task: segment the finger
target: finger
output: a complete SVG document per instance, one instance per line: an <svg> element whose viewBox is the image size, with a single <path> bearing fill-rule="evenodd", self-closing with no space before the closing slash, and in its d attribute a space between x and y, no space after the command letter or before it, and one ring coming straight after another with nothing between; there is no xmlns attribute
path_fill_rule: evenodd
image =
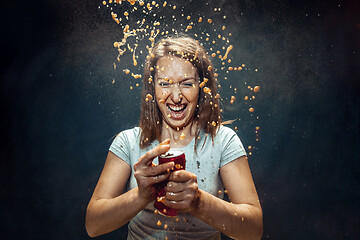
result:
<svg viewBox="0 0 360 240"><path fill-rule="evenodd" d="M168 201L176 201L174 202L182 201L184 200L186 195L184 194L187 194L183 191L179 192L172 192L166 191L166 195L165 196Z"/></svg>
<svg viewBox="0 0 360 240"><path fill-rule="evenodd" d="M186 191L179 193L167 193L164 200L164 204L169 207L171 207L177 209L181 211L191 211L191 209L197 205L199 194L198 192Z"/></svg>
<svg viewBox="0 0 360 240"><path fill-rule="evenodd" d="M165 198L165 200L163 202L165 206L176 209L182 211L187 211L191 210L190 208L190 204L188 200L172 201L170 201Z"/></svg>
<svg viewBox="0 0 360 240"><path fill-rule="evenodd" d="M174 166L174 162L167 162L169 163L159 164L161 165L152 166L145 168L144 173L145 176L156 176L165 173L169 176L171 170Z"/></svg>
<svg viewBox="0 0 360 240"><path fill-rule="evenodd" d="M169 145L170 143L170 139L168 138L166 139L162 142L158 145Z"/></svg>
<svg viewBox="0 0 360 240"><path fill-rule="evenodd" d="M190 180L193 179L196 181L196 175L185 170L178 170L173 172L172 172L169 178L169 181L180 182L185 182Z"/></svg>
<svg viewBox="0 0 360 240"><path fill-rule="evenodd" d="M149 177L147 177L148 180L150 185L152 185L163 182L164 181L169 177L169 173L165 172L164 174L160 174L155 176Z"/></svg>
<svg viewBox="0 0 360 240"><path fill-rule="evenodd" d="M165 187L166 192L180 193L183 192L195 192L199 189L198 188L197 182L187 181L189 182L175 182L169 181Z"/></svg>
<svg viewBox="0 0 360 240"><path fill-rule="evenodd" d="M169 140L165 140L157 146L152 149L139 158L139 161L135 164L142 166L150 166L154 158L170 150L170 142Z"/></svg>
<svg viewBox="0 0 360 240"><path fill-rule="evenodd" d="M178 193L183 191L186 190L187 187L186 184L185 184L181 182L177 182L169 181L166 186L165 190L168 192Z"/></svg>

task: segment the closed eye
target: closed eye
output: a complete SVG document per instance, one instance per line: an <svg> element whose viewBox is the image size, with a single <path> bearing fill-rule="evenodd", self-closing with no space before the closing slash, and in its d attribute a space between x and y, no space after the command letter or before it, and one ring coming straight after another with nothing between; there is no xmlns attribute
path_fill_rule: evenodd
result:
<svg viewBox="0 0 360 240"><path fill-rule="evenodd" d="M162 81L159 81L158 84L162 87L170 87L170 83L168 82L163 81L165 82Z"/></svg>
<svg viewBox="0 0 360 240"><path fill-rule="evenodd" d="M195 80L194 79L190 79L188 80L184 80L186 81L181 82L181 86L186 87L195 87Z"/></svg>
<svg viewBox="0 0 360 240"><path fill-rule="evenodd" d="M182 83L181 85L185 87L193 87L194 85L194 83Z"/></svg>

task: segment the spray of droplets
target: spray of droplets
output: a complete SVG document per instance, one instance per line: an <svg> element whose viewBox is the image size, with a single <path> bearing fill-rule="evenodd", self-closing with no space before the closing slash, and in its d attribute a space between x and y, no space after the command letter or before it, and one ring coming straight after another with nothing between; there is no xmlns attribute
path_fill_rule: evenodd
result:
<svg viewBox="0 0 360 240"><path fill-rule="evenodd" d="M208 55L212 57L212 61L214 65L215 77L217 77L219 92L230 92L222 89L221 83L226 81L230 73L234 74L241 71L253 71L243 63L235 63L232 54L237 45L231 42L232 34L223 22L226 21L226 17L221 8L215 8L210 11L205 11L201 14L195 14L191 12L186 12L179 2L177 6L166 1L120 0L108 0L106 1L100 1L99 9L106 9L117 27L120 29L119 34L119 38L114 41L113 46L117 53L113 63L114 70L120 72L119 79L127 79L130 91L140 87L144 63L154 45L159 38L185 33L197 40L209 51ZM250 86L246 83L248 93L244 96L239 96L237 89L230 86L234 92L227 96L221 96L218 93L215 97L222 101L223 105L233 105L242 101L244 108L246 106L250 115L260 119L255 107L255 95L260 92L260 85ZM211 94L211 90L206 85L207 80L205 77L200 84L200 88L206 93ZM149 102L153 101L153 96L149 93L143 101ZM256 141L259 141L259 127L256 127ZM209 122L212 126L217 127L217 123L213 122ZM114 85L118 82L115 78L111 80ZM254 147L248 148L250 156ZM227 121L224 123L232 123L235 121ZM253 72L258 72L257 67ZM122 85L125 83L118 81ZM219 112L224 112L221 108ZM223 20L218 22L217 19Z"/></svg>

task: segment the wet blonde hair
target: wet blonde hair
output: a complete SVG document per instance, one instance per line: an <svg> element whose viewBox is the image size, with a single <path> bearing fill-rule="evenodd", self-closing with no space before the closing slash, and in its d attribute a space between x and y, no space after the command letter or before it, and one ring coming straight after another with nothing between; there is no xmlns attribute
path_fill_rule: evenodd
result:
<svg viewBox="0 0 360 240"><path fill-rule="evenodd" d="M155 99L150 101L145 101L148 94L155 96L155 85L154 81L157 61L164 56L176 56L187 60L192 63L197 70L200 82L204 82L204 78L208 79L204 86L211 90L210 94L203 91L203 88L200 88L198 106L195 112L194 120L197 127L195 133L195 151L196 149L199 135L202 129L206 133L210 134L213 140L222 121L220 113L220 107L219 100L216 96L217 92L217 80L216 80L213 66L204 48L199 43L199 42L188 36L177 36L175 37L168 37L160 40L150 51L144 68L141 109L139 125L141 129L140 143L140 147L144 148L150 145L156 139L160 141L162 127L162 114L157 104Z"/></svg>

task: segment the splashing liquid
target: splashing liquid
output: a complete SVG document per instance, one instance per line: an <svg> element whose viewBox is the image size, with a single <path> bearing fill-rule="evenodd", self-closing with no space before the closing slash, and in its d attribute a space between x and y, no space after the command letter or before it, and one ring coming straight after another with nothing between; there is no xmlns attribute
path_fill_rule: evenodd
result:
<svg viewBox="0 0 360 240"><path fill-rule="evenodd" d="M222 104L231 106L236 100L239 94L245 94L237 99L245 99L232 106L240 106L243 109L248 109L248 113L253 117L255 101L254 93L258 94L260 90L259 84L249 89L253 94L238 89L234 91L233 95L226 93L226 89L220 89L222 81L226 81L228 77L242 79L236 75L240 71L251 71L245 64L236 64L231 54L236 47L231 42L232 34L224 22L227 18L222 12L222 8L214 8L213 10L205 11L200 15L195 15L190 12L185 12L183 6L177 5L164 1L123 0L100 1L99 8L108 10L112 19L115 23L114 27L120 27L122 35L118 37L122 40L114 41L113 45L117 52L116 62L121 62L121 64L113 63L114 70L126 75L119 80L111 79L113 84L124 84L124 80L130 82L132 77L134 80L141 79L144 66L142 63L152 58L151 51L155 44L157 38L186 32L189 35L203 44L208 53L213 59L214 69L210 66L206 71L213 72L218 82L219 91L223 91L224 98L220 98L220 95L212 96L210 88L206 86L206 77L200 83L200 87L210 98L217 98L222 101L228 99ZM149 102L154 98L147 96L143 101ZM197 52L192 60L198 59ZM139 83L132 83L136 86L140 86ZM254 72L258 72L259 68L255 68ZM153 79L149 79L149 83L153 83ZM132 62L132 66L125 65ZM257 116L254 122L260 118ZM213 122L208 123L214 126ZM130 90L134 87L129 86ZM252 106L246 106L251 103ZM228 76L231 72L232 76Z"/></svg>

